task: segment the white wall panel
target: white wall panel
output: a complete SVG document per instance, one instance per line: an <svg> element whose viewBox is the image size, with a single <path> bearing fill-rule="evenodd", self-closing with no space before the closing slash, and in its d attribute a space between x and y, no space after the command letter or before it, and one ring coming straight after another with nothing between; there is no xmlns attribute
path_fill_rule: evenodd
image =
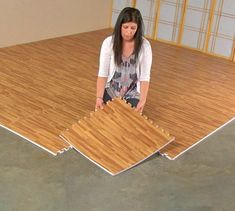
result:
<svg viewBox="0 0 235 211"><path fill-rule="evenodd" d="M209 12L211 1L205 0L199 0L195 1L193 0L189 0L188 3L186 11L184 26L183 36L182 41L182 45L183 45L195 48L202 49L204 48L205 40L206 36L206 32L208 28Z"/></svg>
<svg viewBox="0 0 235 211"><path fill-rule="evenodd" d="M144 23L145 29L145 35L149 37L152 37L154 33L154 22L156 14L156 0L137 0L136 3L136 8L139 9L142 15Z"/></svg>
<svg viewBox="0 0 235 211"><path fill-rule="evenodd" d="M235 1L233 0L224 0L223 3L223 13L225 14L229 14L233 15L234 18L235 14Z"/></svg>
<svg viewBox="0 0 235 211"><path fill-rule="evenodd" d="M132 5L132 1L130 0L113 0L112 16L111 27L114 27L118 16L122 9L126 7L131 7Z"/></svg>
<svg viewBox="0 0 235 211"><path fill-rule="evenodd" d="M209 47L209 52L221 55L228 57L232 56L233 45L233 41L235 34L235 1L229 0L218 0L217 3L214 16L214 20L212 29L212 33L210 38Z"/></svg>
<svg viewBox="0 0 235 211"><path fill-rule="evenodd" d="M198 41L197 43L197 41L199 36L199 32L185 29L184 32L183 42L182 44L186 46L194 47L195 49L197 46Z"/></svg>
<svg viewBox="0 0 235 211"><path fill-rule="evenodd" d="M165 24L159 23L159 28L157 37L158 39L169 40L169 42L172 38L173 31L173 27L171 25L167 25Z"/></svg>
<svg viewBox="0 0 235 211"><path fill-rule="evenodd" d="M217 54L219 54L225 56L230 57L231 53L232 47L233 42L230 40L218 37L216 40L216 44L213 52Z"/></svg>
<svg viewBox="0 0 235 211"><path fill-rule="evenodd" d="M178 37L178 33L180 25L180 23L182 15L182 0L169 0L167 1L161 1L160 8L160 13L159 17L158 28L157 39L159 39L176 42Z"/></svg>

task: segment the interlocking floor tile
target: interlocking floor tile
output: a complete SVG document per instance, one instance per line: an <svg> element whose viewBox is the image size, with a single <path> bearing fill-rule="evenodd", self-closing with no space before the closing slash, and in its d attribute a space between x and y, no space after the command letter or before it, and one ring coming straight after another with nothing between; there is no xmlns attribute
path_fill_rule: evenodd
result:
<svg viewBox="0 0 235 211"><path fill-rule="evenodd" d="M133 108L122 100L117 98L104 106L104 108L90 114L90 117L85 118L72 125L72 127L62 132L61 137L74 147L78 151L83 155L103 169L112 175L115 175L124 171L138 164L152 155L174 140L174 138L169 133L165 131L146 117L137 112L135 112Z"/></svg>

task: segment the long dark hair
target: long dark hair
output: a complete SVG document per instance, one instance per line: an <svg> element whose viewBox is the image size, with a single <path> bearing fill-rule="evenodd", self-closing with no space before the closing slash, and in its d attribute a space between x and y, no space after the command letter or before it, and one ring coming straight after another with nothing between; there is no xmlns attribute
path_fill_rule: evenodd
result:
<svg viewBox="0 0 235 211"><path fill-rule="evenodd" d="M117 19L113 33L113 47L115 64L119 67L122 61L123 40L121 34L121 28L123 23L131 22L135 22L137 25L137 30L134 36L134 52L135 58L133 59L137 60L143 41L143 37L144 29L143 20L141 14L139 10L131 7L125 7L120 13Z"/></svg>

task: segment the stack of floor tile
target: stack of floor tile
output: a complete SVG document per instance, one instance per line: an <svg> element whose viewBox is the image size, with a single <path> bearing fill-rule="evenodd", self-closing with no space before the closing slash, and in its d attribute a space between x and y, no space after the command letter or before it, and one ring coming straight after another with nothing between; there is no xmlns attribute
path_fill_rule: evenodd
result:
<svg viewBox="0 0 235 211"><path fill-rule="evenodd" d="M135 112L133 108L122 100L117 98L104 106L104 108L90 114L90 117L87 117L72 125L72 127L61 133L61 137L70 144L83 155L103 169L112 175L115 175L124 171L136 165L161 149L173 141L175 139L169 133L165 131L146 117L141 115L137 112Z"/></svg>

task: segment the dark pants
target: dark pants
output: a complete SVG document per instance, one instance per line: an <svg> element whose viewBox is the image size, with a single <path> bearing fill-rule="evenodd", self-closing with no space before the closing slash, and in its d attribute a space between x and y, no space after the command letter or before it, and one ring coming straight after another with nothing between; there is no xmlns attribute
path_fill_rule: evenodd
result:
<svg viewBox="0 0 235 211"><path fill-rule="evenodd" d="M124 98L126 101L132 105L132 107L137 107L137 105L139 101L139 99L134 98L126 99ZM112 99L107 92L105 88L103 99L103 100L105 104L109 101L113 100Z"/></svg>

